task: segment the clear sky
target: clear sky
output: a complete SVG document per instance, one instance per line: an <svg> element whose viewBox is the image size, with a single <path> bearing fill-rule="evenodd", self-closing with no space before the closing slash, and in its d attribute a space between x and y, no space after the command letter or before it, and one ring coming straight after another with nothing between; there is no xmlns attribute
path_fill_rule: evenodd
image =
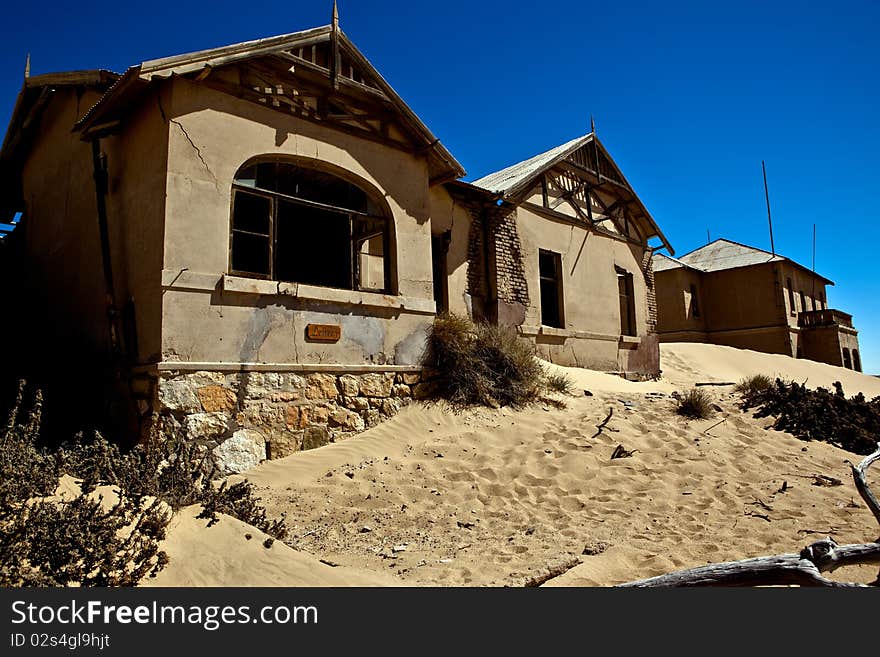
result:
<svg viewBox="0 0 880 657"><path fill-rule="evenodd" d="M877 296L878 208L880 153L880 2L675 2L505 1L433 2L340 0L341 27L468 171L468 181L588 132L591 114L595 116L597 132L680 256L706 242L706 233L770 249L760 161L766 159L777 251L810 267L813 223L818 226L817 271L836 282L827 295L831 306L854 314L865 371L880 374L880 300ZM100 1L91 3L48 2L10 3L5 7L0 62L0 122L6 126L22 79L26 53L32 53L32 73L105 67L118 72L145 60L328 24L332 0L173 2L149 8L142 4Z"/></svg>

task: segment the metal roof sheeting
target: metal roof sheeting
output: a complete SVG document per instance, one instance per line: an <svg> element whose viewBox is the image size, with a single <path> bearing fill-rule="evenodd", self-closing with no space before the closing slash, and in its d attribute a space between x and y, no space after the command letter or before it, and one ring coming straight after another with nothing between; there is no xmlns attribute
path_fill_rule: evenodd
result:
<svg viewBox="0 0 880 657"><path fill-rule="evenodd" d="M471 184L495 193L503 194L528 179L548 166L555 160L564 157L574 150L581 147L590 141L593 136L591 133L572 140L554 148L508 167L485 176L472 182Z"/></svg>
<svg viewBox="0 0 880 657"><path fill-rule="evenodd" d="M654 271L662 271L682 266L690 267L705 272L713 272L774 262L786 262L806 271L810 270L796 262L786 257L773 254L764 250L723 239L718 239L677 259L658 254L654 256ZM816 273L815 275L833 286L832 281Z"/></svg>
<svg viewBox="0 0 880 657"><path fill-rule="evenodd" d="M684 264L709 272L772 262L784 261L789 259L759 249L722 239L718 239L679 258Z"/></svg>

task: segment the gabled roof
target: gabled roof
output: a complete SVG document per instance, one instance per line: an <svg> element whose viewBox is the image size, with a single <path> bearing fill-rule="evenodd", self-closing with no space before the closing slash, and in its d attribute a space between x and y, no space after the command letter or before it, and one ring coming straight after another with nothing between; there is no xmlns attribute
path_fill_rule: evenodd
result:
<svg viewBox="0 0 880 657"><path fill-rule="evenodd" d="M655 253L652 257L653 262L652 266L654 273L668 270L682 268L692 269L698 271L705 271L697 267L688 264L677 258L660 253Z"/></svg>
<svg viewBox="0 0 880 657"><path fill-rule="evenodd" d="M502 198L510 199L530 189L544 173L590 144L594 144L597 158L601 155L600 171L594 172L597 177L597 184L610 183L625 190L631 196L653 233L647 237L658 237L669 252L675 254L673 249L653 218L595 133L591 132L527 159L475 180L472 185L495 194Z"/></svg>
<svg viewBox="0 0 880 657"><path fill-rule="evenodd" d="M396 114L417 145L417 150L428 156L431 179L437 181L453 179L465 175L465 170L342 31L332 25L205 50L146 61L130 68L78 122L76 128L84 132L99 131L102 125L115 121L126 107L136 101L151 83L174 76L191 76L199 80L210 74L211 69L261 58L270 58L279 71L308 71L322 73L332 95L334 88L345 92L362 94ZM308 61L296 55L312 47L326 47L330 44L346 57L345 72L337 71L333 63Z"/></svg>
<svg viewBox="0 0 880 657"><path fill-rule="evenodd" d="M119 76L115 73L105 70L83 70L58 73L52 73L26 77L16 100L0 152L0 221L13 209L5 206L9 204L16 205L18 201L17 183L20 176L21 163L26 156L28 144L37 132L43 112L58 89L67 88L80 89L84 88L107 89Z"/></svg>
<svg viewBox="0 0 880 657"><path fill-rule="evenodd" d="M803 270L812 273L809 269L786 257L753 247L725 239L718 239L685 255L681 256L678 260L684 265L706 272L713 272L757 265L773 262L786 262ZM819 278L832 285L832 281L818 274L814 274Z"/></svg>
<svg viewBox="0 0 880 657"><path fill-rule="evenodd" d="M591 132L590 134L574 139L561 145L483 177L472 182L473 185L498 194L507 195L529 182L536 176L548 169L574 151L590 142L593 136Z"/></svg>

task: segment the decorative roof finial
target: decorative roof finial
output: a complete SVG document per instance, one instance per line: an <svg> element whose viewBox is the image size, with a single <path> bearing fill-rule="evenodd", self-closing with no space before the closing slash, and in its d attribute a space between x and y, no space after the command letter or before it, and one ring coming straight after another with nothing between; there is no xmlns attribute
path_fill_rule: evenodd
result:
<svg viewBox="0 0 880 657"><path fill-rule="evenodd" d="M25 79L29 78L30 75L31 61L30 53L27 53L26 62L24 73L24 75Z"/></svg>
<svg viewBox="0 0 880 657"><path fill-rule="evenodd" d="M591 133L595 135L596 130L595 126L595 122L592 113L590 118L591 128Z"/></svg>
<svg viewBox="0 0 880 657"><path fill-rule="evenodd" d="M336 0L333 3L331 22L330 45L331 49L329 68L331 86L334 90L338 90L339 86L339 82L338 77L341 66L341 60L339 50L339 20L337 4Z"/></svg>

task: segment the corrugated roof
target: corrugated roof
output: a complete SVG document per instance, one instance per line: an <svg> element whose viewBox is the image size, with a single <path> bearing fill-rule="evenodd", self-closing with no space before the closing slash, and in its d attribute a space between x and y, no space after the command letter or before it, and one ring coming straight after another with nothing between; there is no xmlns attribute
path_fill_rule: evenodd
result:
<svg viewBox="0 0 880 657"><path fill-rule="evenodd" d="M470 183L476 186L495 193L503 194L550 165L556 160L560 159L589 142L593 138L593 134L589 133L525 160L485 176Z"/></svg>
<svg viewBox="0 0 880 657"><path fill-rule="evenodd" d="M708 272L723 270L770 262L775 262L787 260L787 258L759 249L723 239L718 239L685 255L681 256L680 260L686 264Z"/></svg>
<svg viewBox="0 0 880 657"><path fill-rule="evenodd" d="M701 268L688 264L677 258L656 252L652 257L652 267L654 272L659 272L683 267L700 271L704 271Z"/></svg>
<svg viewBox="0 0 880 657"><path fill-rule="evenodd" d="M681 257L677 260L687 266L706 272L713 272L774 262L787 262L801 269L809 272L810 270L789 258L760 249L724 239L718 239ZM832 281L818 274L814 274L833 286ZM675 266L666 264L667 269Z"/></svg>

